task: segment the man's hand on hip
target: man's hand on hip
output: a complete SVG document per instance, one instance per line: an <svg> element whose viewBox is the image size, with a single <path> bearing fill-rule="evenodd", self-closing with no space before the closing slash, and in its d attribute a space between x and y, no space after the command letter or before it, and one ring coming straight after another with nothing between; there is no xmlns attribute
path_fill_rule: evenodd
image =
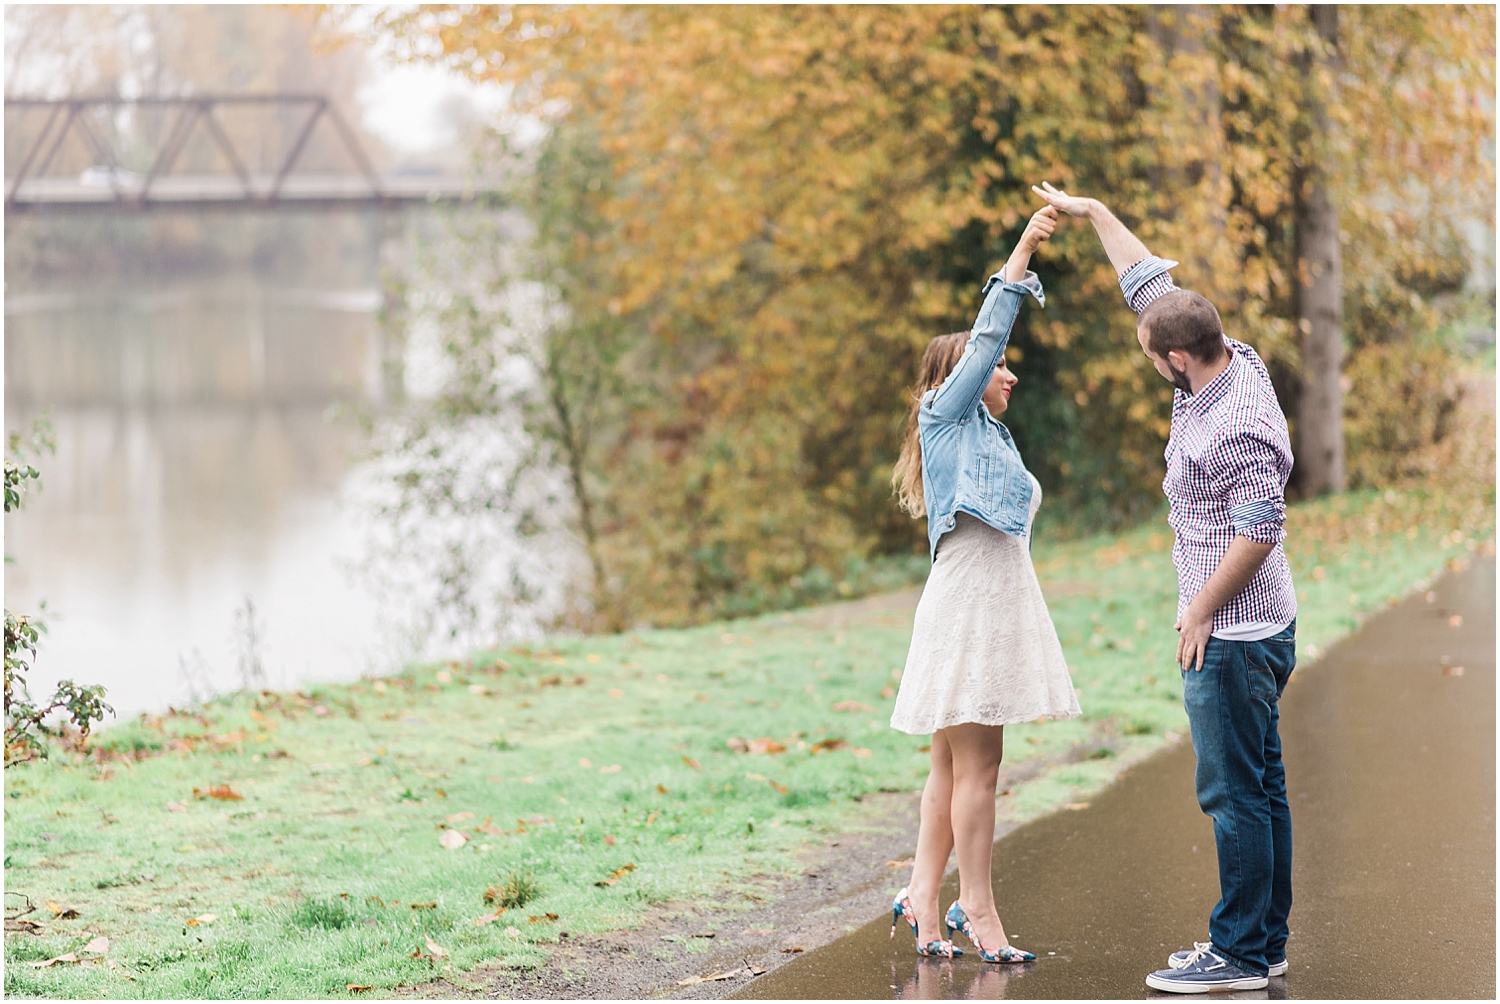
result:
<svg viewBox="0 0 1500 1004"><path fill-rule="evenodd" d="M1183 611L1175 628L1180 632L1177 655L1178 666L1184 670L1201 670L1217 612L1245 588L1274 549L1276 545L1253 541L1243 536L1236 536L1222 559L1204 586Z"/></svg>
<svg viewBox="0 0 1500 1004"><path fill-rule="evenodd" d="M1190 604L1176 623L1175 628L1179 633L1176 660L1181 670L1201 671L1212 632L1215 611L1210 611L1206 614L1200 614L1195 608L1197 604Z"/></svg>

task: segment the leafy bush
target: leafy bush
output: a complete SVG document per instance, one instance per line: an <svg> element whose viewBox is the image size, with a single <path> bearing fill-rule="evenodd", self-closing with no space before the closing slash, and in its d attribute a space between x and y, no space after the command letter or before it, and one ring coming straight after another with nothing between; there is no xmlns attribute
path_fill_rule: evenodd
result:
<svg viewBox="0 0 1500 1004"><path fill-rule="evenodd" d="M69 739L68 721L77 729L76 738L87 737L92 725L114 710L104 701L105 688L98 685L79 685L70 680L60 681L51 698L40 704L33 703L25 679L36 656L37 644L44 626L34 618L5 610L4 710L5 720L5 768L47 756L46 737ZM40 472L25 459L20 432L10 436L4 465L6 514L20 508L27 481L38 481ZM40 421L33 424L27 446L32 455L55 448L49 425ZM65 712L62 722L48 723L48 717L59 710Z"/></svg>
<svg viewBox="0 0 1500 1004"><path fill-rule="evenodd" d="M1440 344L1371 344L1355 355L1344 374L1351 384L1345 407L1349 484L1354 488L1397 485L1436 473L1443 453L1439 448L1454 430L1455 419L1464 394L1457 357Z"/></svg>

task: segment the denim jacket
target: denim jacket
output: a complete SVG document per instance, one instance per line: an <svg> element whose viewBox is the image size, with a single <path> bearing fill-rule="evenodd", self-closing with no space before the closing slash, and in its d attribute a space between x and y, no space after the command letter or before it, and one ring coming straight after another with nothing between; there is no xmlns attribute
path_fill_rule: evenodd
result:
<svg viewBox="0 0 1500 1004"><path fill-rule="evenodd" d="M1020 283L1005 283L1001 272L990 278L984 288L985 298L962 356L942 385L924 394L918 416L922 461L924 498L927 510L930 556L935 561L939 539L954 527L956 513L965 512L1006 533L1025 537L1032 489L1021 457L1007 428L993 417L981 399L1008 342L1011 330L1026 294L1045 306L1044 292L1037 276L1029 270Z"/></svg>

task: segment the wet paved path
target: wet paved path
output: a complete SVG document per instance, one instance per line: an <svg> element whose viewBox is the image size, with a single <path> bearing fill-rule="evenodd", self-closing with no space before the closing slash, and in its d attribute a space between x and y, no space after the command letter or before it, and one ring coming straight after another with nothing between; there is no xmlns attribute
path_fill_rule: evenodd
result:
<svg viewBox="0 0 1500 1004"><path fill-rule="evenodd" d="M1296 671L1283 699L1282 731L1294 822L1294 890L1288 975L1261 991L1229 995L1256 998L1495 998L1495 562L1482 557L1436 584L1433 602L1419 595L1375 619L1309 669ZM950 962L917 958L908 933L888 940L888 915L755 981L735 996L761 998L1136 998L1155 995L1142 982L1147 971L1164 966L1166 953L1206 937L1207 916L1218 895L1212 829L1194 800L1192 748L1186 742L1134 768L1085 810L1059 813L1022 828L995 845L998 898L1012 940L1041 957L1029 966L994 966L968 956ZM944 891L944 907L956 893L956 883Z"/></svg>

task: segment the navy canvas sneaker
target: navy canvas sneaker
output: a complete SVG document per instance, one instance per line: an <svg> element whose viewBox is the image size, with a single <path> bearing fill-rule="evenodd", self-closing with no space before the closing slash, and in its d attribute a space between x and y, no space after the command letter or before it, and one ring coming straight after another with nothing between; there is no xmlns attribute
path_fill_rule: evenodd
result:
<svg viewBox="0 0 1500 1004"><path fill-rule="evenodd" d="M1198 943L1180 968L1170 968L1152 973L1146 977L1146 985L1153 990L1175 993L1203 993L1214 991L1255 990L1268 987L1267 976L1258 976L1243 970L1216 954L1209 943Z"/></svg>
<svg viewBox="0 0 1500 1004"><path fill-rule="evenodd" d="M1184 968L1193 952L1185 950L1170 954L1168 961L1168 967L1175 970ZM1268 977L1276 977L1285 975L1289 965L1285 958L1277 962L1268 963ZM1212 949L1211 941L1210 943L1195 943L1195 949L1201 948Z"/></svg>

